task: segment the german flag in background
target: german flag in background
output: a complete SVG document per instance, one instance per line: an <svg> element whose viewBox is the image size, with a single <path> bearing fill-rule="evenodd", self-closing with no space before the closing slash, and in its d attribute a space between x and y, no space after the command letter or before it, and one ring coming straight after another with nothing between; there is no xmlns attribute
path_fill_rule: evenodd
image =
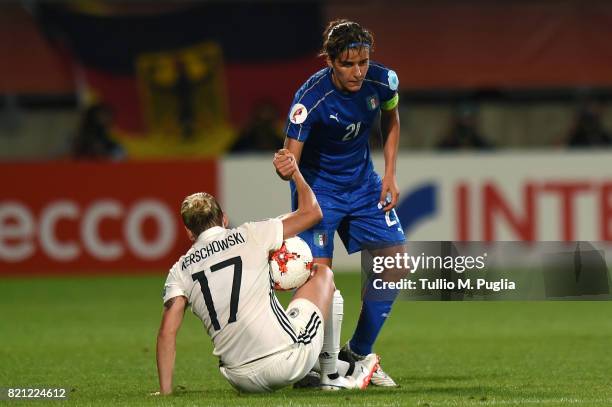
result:
<svg viewBox="0 0 612 407"><path fill-rule="evenodd" d="M37 6L36 17L46 35L63 48L74 62L82 97L108 104L114 112L114 133L123 143L132 157L146 157L160 155L216 155L225 151L234 140L236 130L243 126L259 103L274 104L282 118L297 87L322 64L315 57L320 46L323 21L320 4L315 2L207 2L203 3L179 2L144 2L118 3L93 0L69 3L42 3Z"/></svg>

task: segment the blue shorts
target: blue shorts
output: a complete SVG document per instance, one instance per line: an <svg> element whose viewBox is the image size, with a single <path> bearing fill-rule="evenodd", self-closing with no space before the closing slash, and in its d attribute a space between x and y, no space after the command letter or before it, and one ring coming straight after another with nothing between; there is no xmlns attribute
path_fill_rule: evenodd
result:
<svg viewBox="0 0 612 407"><path fill-rule="evenodd" d="M405 236L399 220L394 209L385 213L379 206L379 199L382 187L381 179L375 174L368 181L351 190L339 191L330 191L314 190L315 194L323 213L323 218L320 223L299 235L310 247L314 257L332 258L334 247L334 235L337 231L348 253L351 254L363 250L371 245L375 246L400 244L405 242ZM297 206L297 196L294 190L292 197L292 205L294 211Z"/></svg>

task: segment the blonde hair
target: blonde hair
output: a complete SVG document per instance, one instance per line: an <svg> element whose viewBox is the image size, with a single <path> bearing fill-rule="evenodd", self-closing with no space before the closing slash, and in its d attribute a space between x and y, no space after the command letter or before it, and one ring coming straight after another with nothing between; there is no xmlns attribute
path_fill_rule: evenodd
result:
<svg viewBox="0 0 612 407"><path fill-rule="evenodd" d="M219 205L214 196L204 192L199 192L188 196L182 202L180 211L183 222L196 238L204 231L214 226L221 226L223 222L223 213Z"/></svg>

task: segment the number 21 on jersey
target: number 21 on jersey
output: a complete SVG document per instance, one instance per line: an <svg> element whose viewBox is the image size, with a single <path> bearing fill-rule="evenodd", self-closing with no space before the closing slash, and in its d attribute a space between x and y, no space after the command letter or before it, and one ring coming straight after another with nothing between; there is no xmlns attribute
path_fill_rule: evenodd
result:
<svg viewBox="0 0 612 407"><path fill-rule="evenodd" d="M356 123L352 123L347 126L346 126L345 130L347 131L342 139L342 141L348 141L357 137L360 129L361 123L362 122L358 122Z"/></svg>

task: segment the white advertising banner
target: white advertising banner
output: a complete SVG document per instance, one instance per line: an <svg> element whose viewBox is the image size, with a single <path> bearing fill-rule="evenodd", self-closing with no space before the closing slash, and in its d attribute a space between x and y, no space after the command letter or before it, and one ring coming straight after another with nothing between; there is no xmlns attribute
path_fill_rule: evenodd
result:
<svg viewBox="0 0 612 407"><path fill-rule="evenodd" d="M573 152L518 152L498 153L399 154L397 165L397 179L400 189L400 199L397 212L409 240L432 241L450 240L499 241L517 240L528 241L612 241L612 153L603 151ZM290 210L289 184L277 178L269 155L226 158L221 164L220 173L221 200L232 222L236 225L245 221L277 216ZM359 267L359 255L348 256L337 236L335 242L334 266L338 269ZM380 174L384 166L382 155L376 155L375 165Z"/></svg>

